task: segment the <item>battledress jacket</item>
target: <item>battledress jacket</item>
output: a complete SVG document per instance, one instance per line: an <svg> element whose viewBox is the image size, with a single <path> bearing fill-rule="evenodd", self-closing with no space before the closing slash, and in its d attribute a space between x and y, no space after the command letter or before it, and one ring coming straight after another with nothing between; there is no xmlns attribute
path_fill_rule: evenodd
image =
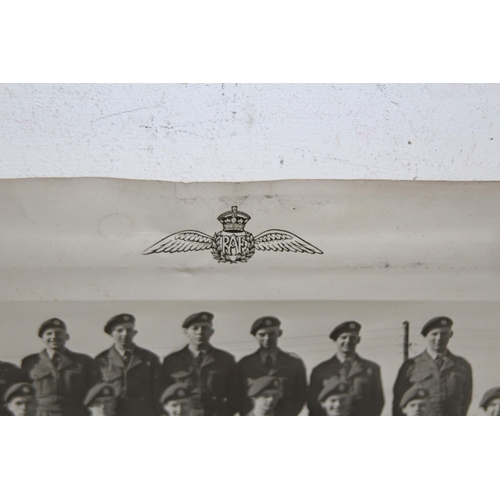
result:
<svg viewBox="0 0 500 500"><path fill-rule="evenodd" d="M163 389L176 382L183 382L189 384L193 391L196 404L195 414L208 416L213 415L234 415L237 410L238 397L237 392L237 372L235 359L231 354L210 345L200 367L188 346L186 347L165 357L161 370L161 380Z"/></svg>
<svg viewBox="0 0 500 500"><path fill-rule="evenodd" d="M400 369L394 386L393 415L399 416L403 415L399 406L400 401L405 392L416 384L428 388L430 395L429 401L430 405L429 416L466 416L472 397L472 370L470 365L464 358L454 355L448 350L440 369L426 350L422 353L404 362Z"/></svg>
<svg viewBox="0 0 500 500"><path fill-rule="evenodd" d="M40 416L83 416L89 414L82 403L90 385L90 372L92 361L90 356L65 349L64 351L59 353L61 360L60 366L56 368L46 350L29 356L22 360L21 368L32 382L35 388L38 408L36 413Z"/></svg>
<svg viewBox="0 0 500 500"><path fill-rule="evenodd" d="M249 384L252 380L268 375L275 376L281 380L281 396L274 414L278 416L291 416L298 415L302 409L306 401L307 389L307 383L305 367L303 362L297 355L285 352L278 348L275 362L271 372L267 370L259 350L249 355L242 358L238 363L239 405L239 411L240 415L247 415L252 408L252 401L247 395Z"/></svg>
<svg viewBox="0 0 500 500"><path fill-rule="evenodd" d="M159 398L159 380L160 362L158 356L152 352L134 345L130 358L127 363L114 346L98 355L94 360L91 377L93 385L102 382L110 383L114 388L118 397L117 416L143 416L160 415Z"/></svg>
<svg viewBox="0 0 500 500"><path fill-rule="evenodd" d="M318 401L318 397L323 387L324 381L333 376L337 376L345 381L351 388L352 399L350 411L350 415L357 416L380 416L385 402L382 387L380 366L375 363L362 358L355 353L351 366L347 375L343 375L342 368L343 365L336 355L315 367L311 373L311 377L308 398L308 402L309 414L315 416L325 416L326 414Z"/></svg>

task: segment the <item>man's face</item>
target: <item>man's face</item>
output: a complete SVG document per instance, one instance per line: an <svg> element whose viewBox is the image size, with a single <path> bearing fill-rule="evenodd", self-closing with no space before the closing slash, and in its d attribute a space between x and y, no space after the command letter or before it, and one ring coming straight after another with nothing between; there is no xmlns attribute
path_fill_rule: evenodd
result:
<svg viewBox="0 0 500 500"><path fill-rule="evenodd" d="M125 324L118 325L111 331L111 335L117 345L124 349L129 349L133 344L133 340L137 332L133 323Z"/></svg>
<svg viewBox="0 0 500 500"><path fill-rule="evenodd" d="M348 415L349 408L350 404L350 396L347 394L335 394L327 397L321 404L328 416L344 416Z"/></svg>
<svg viewBox="0 0 500 500"><path fill-rule="evenodd" d="M94 399L89 407L92 416L114 416L116 413L116 398L113 396L102 396Z"/></svg>
<svg viewBox="0 0 500 500"><path fill-rule="evenodd" d="M489 416L500 416L500 398L496 398L491 400L488 404L486 408L486 414Z"/></svg>
<svg viewBox="0 0 500 500"><path fill-rule="evenodd" d="M354 354L357 344L360 342L361 338L358 333L343 332L345 333L341 333L335 342L338 351L346 355L350 355Z"/></svg>
<svg viewBox="0 0 500 500"><path fill-rule="evenodd" d="M402 413L407 416L428 416L429 405L427 399L415 399L409 402L408 402L406 406L402 409Z"/></svg>
<svg viewBox="0 0 500 500"><path fill-rule="evenodd" d="M192 407L192 403L190 399L186 398L187 399L174 400L170 400L163 404L163 408L165 413L170 416L190 416L190 411Z"/></svg>
<svg viewBox="0 0 500 500"><path fill-rule="evenodd" d="M275 409L279 400L279 391L269 389L262 392L256 397L252 398L254 403L254 408L256 413L261 413L265 414L270 413Z"/></svg>
<svg viewBox="0 0 500 500"><path fill-rule="evenodd" d="M184 331L189 340L190 343L196 346L206 346L209 342L210 337L214 334L214 330L211 323L207 322L208 323L195 323L184 329Z"/></svg>
<svg viewBox="0 0 500 500"><path fill-rule="evenodd" d="M64 329L56 328L46 329L42 334L41 339L48 348L58 351L63 350L66 344L67 340L69 340L69 335Z"/></svg>
<svg viewBox="0 0 500 500"><path fill-rule="evenodd" d="M28 396L18 396L11 398L7 404L7 407L10 413L15 416L36 416L36 398L30 395Z"/></svg>
<svg viewBox="0 0 500 500"><path fill-rule="evenodd" d="M429 332L425 338L426 338L427 345L430 350L437 353L441 353L441 354L446 352L448 343L453 334L452 330L448 326L443 328L437 328Z"/></svg>
<svg viewBox="0 0 500 500"><path fill-rule="evenodd" d="M259 329L255 334L255 337L259 343L260 347L265 350L269 349L273 349L277 347L278 342L278 338L282 335L282 331L279 327L273 326L275 327L268 327Z"/></svg>

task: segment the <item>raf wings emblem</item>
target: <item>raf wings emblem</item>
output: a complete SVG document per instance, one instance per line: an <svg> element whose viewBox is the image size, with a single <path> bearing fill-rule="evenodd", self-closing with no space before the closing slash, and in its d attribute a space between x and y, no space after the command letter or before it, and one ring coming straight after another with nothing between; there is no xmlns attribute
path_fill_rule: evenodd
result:
<svg viewBox="0 0 500 500"><path fill-rule="evenodd" d="M218 220L223 224L223 230L215 233L213 237L196 230L185 230L167 236L144 251L143 255L159 253L171 253L206 250L210 250L214 258L219 262L227 262L231 263L246 262L254 255L255 251L295 252L313 254L323 254L321 250L299 237L288 231L276 229L267 230L254 237L251 233L245 230L245 226L251 217L247 214L238 210L234 205L231 210L219 215Z"/></svg>

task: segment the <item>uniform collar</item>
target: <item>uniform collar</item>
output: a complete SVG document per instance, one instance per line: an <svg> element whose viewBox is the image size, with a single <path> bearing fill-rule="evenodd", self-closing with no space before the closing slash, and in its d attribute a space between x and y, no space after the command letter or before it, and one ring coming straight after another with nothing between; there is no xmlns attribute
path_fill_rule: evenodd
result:
<svg viewBox="0 0 500 500"><path fill-rule="evenodd" d="M431 359L435 361L438 356L438 353L433 352L426 348L426 352ZM440 355L444 358L448 357L449 353L449 352L447 349L445 352Z"/></svg>
<svg viewBox="0 0 500 500"><path fill-rule="evenodd" d="M56 352L60 355L58 356L64 357L66 352L66 349L64 349L60 351L56 351L52 349L48 348L46 348L45 351L46 354L49 359L52 360Z"/></svg>
<svg viewBox="0 0 500 500"><path fill-rule="evenodd" d="M125 357L125 353L126 351L130 352L131 355L133 355L135 350L135 344L131 344L133 345L128 349L126 350L121 348L116 344L113 345L113 346L120 356L123 358Z"/></svg>
<svg viewBox="0 0 500 500"><path fill-rule="evenodd" d="M196 360L201 351L206 357L209 354L212 349L211 345L209 344L205 350L196 351L192 350L190 344L188 344L187 347L188 352L192 355L195 360Z"/></svg>
<svg viewBox="0 0 500 500"><path fill-rule="evenodd" d="M342 360L339 356L337 352L334 356L341 365L347 361L348 361L352 363L355 361L359 360L358 359L357 353L355 353L350 357L348 357L344 360Z"/></svg>
<svg viewBox="0 0 500 500"><path fill-rule="evenodd" d="M58 353L61 359L60 365L58 366L57 370L61 370L73 364L72 358L68 355L70 351L66 348L62 351L56 351L49 352L49 349L47 348L40 353L41 360L46 366L52 369L55 369L55 366L52 361L55 354L55 352L59 352Z"/></svg>
<svg viewBox="0 0 500 500"><path fill-rule="evenodd" d="M264 364L268 356L271 356L273 363L275 363L279 353L279 349L274 350L276 351L271 352L267 352L261 348L259 348L259 355L262 362Z"/></svg>

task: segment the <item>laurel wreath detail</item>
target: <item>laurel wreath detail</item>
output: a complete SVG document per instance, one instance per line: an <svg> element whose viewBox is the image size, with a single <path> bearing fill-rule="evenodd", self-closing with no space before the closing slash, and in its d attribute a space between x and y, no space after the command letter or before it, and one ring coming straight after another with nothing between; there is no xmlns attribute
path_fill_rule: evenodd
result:
<svg viewBox="0 0 500 500"><path fill-rule="evenodd" d="M213 239L213 245L211 251L214 258L219 262L228 263L232 264L240 262L247 262L255 253L255 239L253 235L245 230L245 239L247 242L247 248L241 251L236 257L232 259L227 255L222 252L223 249L221 233L215 233Z"/></svg>

